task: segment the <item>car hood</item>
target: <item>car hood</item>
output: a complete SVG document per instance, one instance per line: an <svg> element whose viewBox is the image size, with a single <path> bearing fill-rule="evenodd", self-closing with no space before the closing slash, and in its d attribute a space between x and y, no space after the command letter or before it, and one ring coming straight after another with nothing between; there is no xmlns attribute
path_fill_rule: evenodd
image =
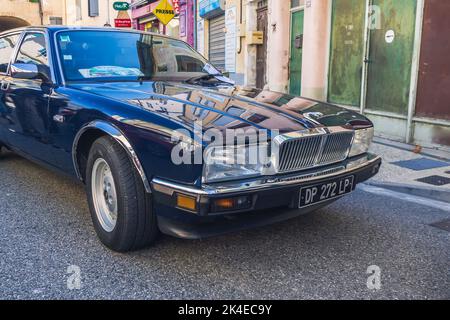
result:
<svg viewBox="0 0 450 320"><path fill-rule="evenodd" d="M277 130L281 133L296 131L319 127L337 126L367 127L372 125L368 119L357 113L331 104L271 91L237 86L197 86L180 83L164 82L145 82L138 82L82 83L69 85L72 88L124 102L164 116L189 127L200 121L204 129L214 128L219 130L230 129L244 129L252 127L258 129Z"/></svg>

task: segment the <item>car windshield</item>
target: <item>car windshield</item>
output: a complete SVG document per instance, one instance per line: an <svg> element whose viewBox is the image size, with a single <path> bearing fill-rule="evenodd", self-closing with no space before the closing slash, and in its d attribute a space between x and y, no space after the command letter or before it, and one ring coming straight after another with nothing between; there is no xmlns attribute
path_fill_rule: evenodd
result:
<svg viewBox="0 0 450 320"><path fill-rule="evenodd" d="M198 77L221 74L205 59L188 45L181 41L155 35L126 32L76 30L57 33L58 50L64 75L66 81L123 81L164 80L183 81Z"/></svg>

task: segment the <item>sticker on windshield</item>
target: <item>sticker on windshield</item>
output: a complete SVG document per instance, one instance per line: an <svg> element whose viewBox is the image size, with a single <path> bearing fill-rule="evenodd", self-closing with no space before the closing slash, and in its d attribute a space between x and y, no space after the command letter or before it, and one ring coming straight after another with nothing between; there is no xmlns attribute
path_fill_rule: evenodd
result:
<svg viewBox="0 0 450 320"><path fill-rule="evenodd" d="M143 73L139 69L135 68L127 68L115 66L99 66L88 69L79 69L80 74L85 78L113 77L136 77L143 76Z"/></svg>
<svg viewBox="0 0 450 320"><path fill-rule="evenodd" d="M70 42L70 36L66 35L61 35L60 37L60 41L63 42Z"/></svg>

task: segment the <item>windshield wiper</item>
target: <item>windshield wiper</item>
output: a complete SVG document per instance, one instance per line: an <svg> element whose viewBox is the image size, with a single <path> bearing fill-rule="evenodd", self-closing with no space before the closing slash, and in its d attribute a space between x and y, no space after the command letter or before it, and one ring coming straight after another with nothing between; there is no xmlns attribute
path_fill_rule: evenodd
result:
<svg viewBox="0 0 450 320"><path fill-rule="evenodd" d="M187 83L194 84L200 81L206 81L214 79L218 81L219 82L228 83L226 82L216 78L217 77L223 77L223 75L219 73L217 74L205 74L203 75L190 78L185 81Z"/></svg>

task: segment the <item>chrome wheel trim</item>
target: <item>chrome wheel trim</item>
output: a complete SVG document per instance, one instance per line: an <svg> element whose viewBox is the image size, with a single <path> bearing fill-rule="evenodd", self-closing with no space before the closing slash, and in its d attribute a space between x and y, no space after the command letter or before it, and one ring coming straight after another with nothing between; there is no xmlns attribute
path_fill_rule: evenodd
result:
<svg viewBox="0 0 450 320"><path fill-rule="evenodd" d="M117 223L118 209L117 194L114 179L109 165L103 158L99 158L95 162L93 166L91 184L93 201L97 218L104 230L109 233L113 231Z"/></svg>

